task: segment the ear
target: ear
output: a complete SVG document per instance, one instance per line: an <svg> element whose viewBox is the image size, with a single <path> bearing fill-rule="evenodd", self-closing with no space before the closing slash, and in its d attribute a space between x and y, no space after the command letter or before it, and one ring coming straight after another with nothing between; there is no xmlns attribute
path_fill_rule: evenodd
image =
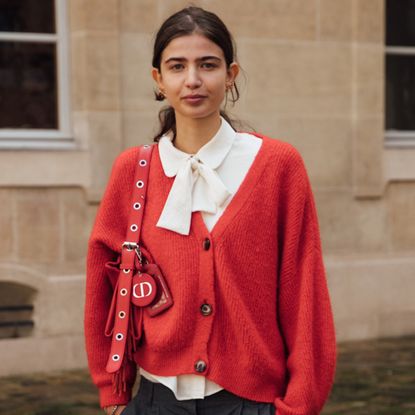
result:
<svg viewBox="0 0 415 415"><path fill-rule="evenodd" d="M151 72L152 76L152 77L157 84L157 86L160 88L158 89L163 89L162 76L159 70L159 69L153 67Z"/></svg>
<svg viewBox="0 0 415 415"><path fill-rule="evenodd" d="M240 70L239 66L237 62L232 62L229 66L227 72L227 82L229 83L233 83L238 75Z"/></svg>

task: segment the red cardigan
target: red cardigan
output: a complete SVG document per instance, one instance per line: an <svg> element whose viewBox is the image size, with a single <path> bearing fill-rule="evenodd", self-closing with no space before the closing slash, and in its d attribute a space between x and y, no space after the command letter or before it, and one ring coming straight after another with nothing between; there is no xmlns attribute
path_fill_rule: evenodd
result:
<svg viewBox="0 0 415 415"><path fill-rule="evenodd" d="M142 231L142 243L151 253L167 280L174 299L174 307L155 317L144 316L144 335L140 346L133 356L136 364L157 375L202 374L231 392L247 399L275 403L278 415L313 415L319 413L330 392L335 370L336 350L333 320L322 257L317 217L310 185L302 159L291 145L259 135L263 143L241 186L210 233L205 226L200 212L193 212L190 235L186 236L155 226L157 222L174 179L165 177L156 145L151 160L147 200ZM133 363L127 369L127 390L120 395L113 393L110 375L105 372L110 346L110 338L104 336L104 327L112 295L112 286L104 268L105 262L116 259L125 236L128 217L130 197L138 155L138 146L123 152L116 160L90 236L88 251L85 314L86 349L92 378L100 390L101 406L127 402L131 397L131 388L135 380L136 369ZM201 304L209 304L214 312L207 315L201 312ZM196 362L205 362L202 373L196 371Z"/></svg>

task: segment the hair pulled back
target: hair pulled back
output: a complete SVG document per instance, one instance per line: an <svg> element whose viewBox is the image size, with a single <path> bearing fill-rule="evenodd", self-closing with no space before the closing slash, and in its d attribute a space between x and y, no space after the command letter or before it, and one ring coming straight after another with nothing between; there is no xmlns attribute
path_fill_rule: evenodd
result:
<svg viewBox="0 0 415 415"><path fill-rule="evenodd" d="M161 65L161 56L164 50L171 41L176 38L189 35L196 33L204 36L220 47L223 51L227 67L236 60L236 47L232 36L223 21L215 14L195 6L189 6L175 13L165 20L156 35L153 52L152 66L160 71ZM167 132L172 131L174 139L176 135L176 122L174 110L170 105L161 109L159 113L160 129L154 138L156 142ZM230 91L231 95L231 100L234 104L239 98L239 92L235 83ZM232 125L232 121L224 110L220 110L221 115ZM156 100L163 101L165 96L155 92Z"/></svg>

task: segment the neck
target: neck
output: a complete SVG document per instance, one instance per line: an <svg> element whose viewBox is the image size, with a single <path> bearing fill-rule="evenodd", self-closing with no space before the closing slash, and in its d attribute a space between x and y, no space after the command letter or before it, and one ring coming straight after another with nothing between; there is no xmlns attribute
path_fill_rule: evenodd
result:
<svg viewBox="0 0 415 415"><path fill-rule="evenodd" d="M191 119L183 117L176 113L176 137L174 141L174 146L180 150L189 154L193 154L197 153L199 149L212 139L220 127L221 122L219 113L215 113L208 117L199 119Z"/></svg>

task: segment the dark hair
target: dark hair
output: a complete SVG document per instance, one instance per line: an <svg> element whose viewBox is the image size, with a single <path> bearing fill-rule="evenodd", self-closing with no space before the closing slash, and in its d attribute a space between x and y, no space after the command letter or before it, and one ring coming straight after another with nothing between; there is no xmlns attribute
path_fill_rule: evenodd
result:
<svg viewBox="0 0 415 415"><path fill-rule="evenodd" d="M152 66L160 71L162 53L169 43L174 39L183 36L190 35L194 33L201 34L219 46L223 51L227 67L236 60L236 47L232 36L222 20L215 14L195 6L189 6L175 13L165 20L156 35L154 44ZM154 138L156 142L168 131L172 131L174 139L176 135L176 123L174 110L170 105L161 109L159 113L160 129ZM239 99L239 90L234 82L232 89L230 89L231 97L230 99L233 104ZM220 113L232 126L232 121L225 111L221 109ZM155 92L156 100L161 101L165 99L162 94Z"/></svg>

